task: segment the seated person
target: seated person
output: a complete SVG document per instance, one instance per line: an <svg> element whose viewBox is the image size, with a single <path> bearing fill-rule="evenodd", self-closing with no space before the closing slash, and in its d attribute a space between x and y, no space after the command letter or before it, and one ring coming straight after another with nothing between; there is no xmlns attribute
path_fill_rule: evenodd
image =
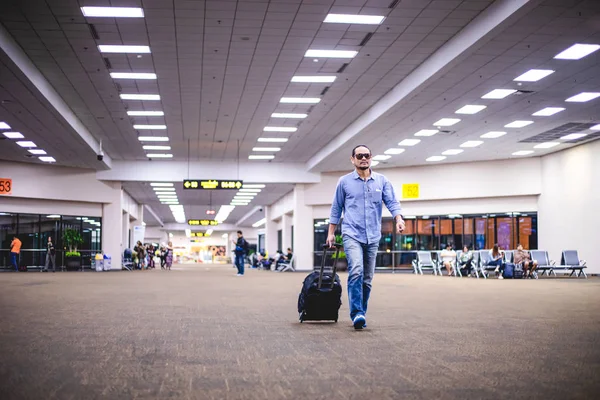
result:
<svg viewBox="0 0 600 400"><path fill-rule="evenodd" d="M291 262L293 255L291 248L287 248L287 254L283 257L285 257L285 261L289 262L287 263Z"/></svg>
<svg viewBox="0 0 600 400"><path fill-rule="evenodd" d="M451 244L447 244L445 249L441 252L440 256L443 264L448 272L448 276L451 276L454 268L455 267L456 253L452 248Z"/></svg>
<svg viewBox="0 0 600 400"><path fill-rule="evenodd" d="M514 264L522 264L523 267L524 277L534 278L534 274L536 269L538 265L537 261L531 260L531 256L529 252L523 249L523 246L520 244L518 244L517 249L514 253Z"/></svg>
<svg viewBox="0 0 600 400"><path fill-rule="evenodd" d="M458 266L462 271L463 269L469 278L471 276L472 266L474 255L473 257L473 252L469 250L468 246L464 246L461 254L458 261Z"/></svg>
<svg viewBox="0 0 600 400"><path fill-rule="evenodd" d="M486 264L489 266L496 266L494 271L499 279L504 279L502 274L504 270L503 253L499 248L499 244L495 244L493 248L489 251L490 261Z"/></svg>
<svg viewBox="0 0 600 400"><path fill-rule="evenodd" d="M288 265L289 265L292 259L293 255L291 248L287 248L287 254L280 253L282 254L280 255L276 270L282 270Z"/></svg>

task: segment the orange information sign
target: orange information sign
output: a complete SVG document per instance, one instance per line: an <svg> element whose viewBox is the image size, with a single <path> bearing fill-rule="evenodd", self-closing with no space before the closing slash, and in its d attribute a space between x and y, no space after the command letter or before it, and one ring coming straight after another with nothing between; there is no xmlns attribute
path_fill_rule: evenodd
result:
<svg viewBox="0 0 600 400"><path fill-rule="evenodd" d="M12 193L12 179L6 178L0 178L0 195L11 195Z"/></svg>

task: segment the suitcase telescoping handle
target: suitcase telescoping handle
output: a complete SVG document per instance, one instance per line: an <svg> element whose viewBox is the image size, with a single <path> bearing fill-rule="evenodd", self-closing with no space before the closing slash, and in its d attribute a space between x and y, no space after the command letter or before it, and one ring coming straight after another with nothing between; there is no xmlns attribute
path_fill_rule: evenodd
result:
<svg viewBox="0 0 600 400"><path fill-rule="evenodd" d="M333 289L335 282L336 271L339 254L340 250L343 246L337 243L334 243L333 246L335 249L335 256L333 264L333 269L331 287ZM325 267L327 252L331 247L325 243L323 246L323 254L320 271L318 285L319 290L322 285L322 280L323 274Z"/></svg>

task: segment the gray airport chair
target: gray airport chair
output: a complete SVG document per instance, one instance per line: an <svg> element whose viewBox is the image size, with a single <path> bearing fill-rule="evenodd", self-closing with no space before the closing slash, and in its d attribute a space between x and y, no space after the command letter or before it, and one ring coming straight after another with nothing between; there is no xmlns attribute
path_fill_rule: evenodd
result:
<svg viewBox="0 0 600 400"><path fill-rule="evenodd" d="M423 275L423 269L431 269L434 275L440 274L441 276L441 271L438 271L437 264L432 260L431 251L417 251L417 259L412 261L413 269L413 273Z"/></svg>
<svg viewBox="0 0 600 400"><path fill-rule="evenodd" d="M555 263L554 261L550 260L547 251L539 250L530 250L531 259L536 261L538 265L536 270L541 272L540 276L542 276L547 272L549 277L553 270ZM554 273L555 277L557 275Z"/></svg>
<svg viewBox="0 0 600 400"><path fill-rule="evenodd" d="M292 256L291 260L288 262L281 262L278 264L283 265L283 267L280 271L280 272L293 271L291 272L295 271L295 265L294 267L295 261L295 253L293 253Z"/></svg>
<svg viewBox="0 0 600 400"><path fill-rule="evenodd" d="M563 270L567 271L571 270L571 274L568 276L572 276L577 272L577 277L584 276L584 278L588 278L584 270L586 268L587 268L585 260L580 260L578 256L578 252L575 250L567 250L562 252L560 265L554 265L550 271L556 276L555 270Z"/></svg>
<svg viewBox="0 0 600 400"><path fill-rule="evenodd" d="M510 250L505 250L504 253L504 262L508 263L512 263L514 255L513 256L514 251Z"/></svg>
<svg viewBox="0 0 600 400"><path fill-rule="evenodd" d="M479 279L481 273L480 266L481 261L480 259L480 255L478 251L473 251L473 263L472 261L473 270L475 273L477 279Z"/></svg>
<svg viewBox="0 0 600 400"><path fill-rule="evenodd" d="M488 262L492 260L489 254L489 250L478 250L480 262L479 260L480 272L486 280L489 274L488 271L493 270L491 271L495 270L496 266L492 265L493 266L488 266Z"/></svg>

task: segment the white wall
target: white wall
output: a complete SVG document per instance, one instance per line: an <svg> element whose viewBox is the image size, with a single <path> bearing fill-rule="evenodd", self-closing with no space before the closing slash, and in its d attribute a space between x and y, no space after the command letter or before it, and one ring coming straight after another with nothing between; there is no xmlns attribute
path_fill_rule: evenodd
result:
<svg viewBox="0 0 600 400"><path fill-rule="evenodd" d="M559 262L562 250L574 249L579 251L579 256L587 261L588 273L600 273L600 139L594 142L542 157L542 195L539 199L538 228L538 239L540 248L548 251L551 258Z"/></svg>
<svg viewBox="0 0 600 400"><path fill-rule="evenodd" d="M9 196L0 196L0 212L24 213L39 214L53 214L77 216L98 217L102 217L102 205L98 203L79 202L39 199L20 198Z"/></svg>

